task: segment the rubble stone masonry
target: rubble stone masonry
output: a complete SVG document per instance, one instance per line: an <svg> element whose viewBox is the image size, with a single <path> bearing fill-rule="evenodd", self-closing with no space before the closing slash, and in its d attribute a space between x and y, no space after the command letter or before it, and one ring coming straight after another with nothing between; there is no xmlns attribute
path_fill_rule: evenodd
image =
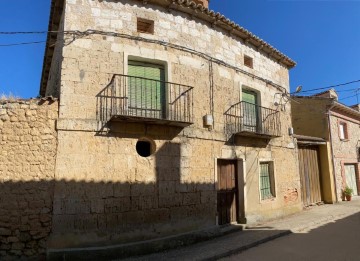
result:
<svg viewBox="0 0 360 261"><path fill-rule="evenodd" d="M21 257L25 260L33 259L40 260L45 251L48 236L51 230L54 169L57 144L57 133L55 129L55 124L58 114L58 102L52 99L33 99L29 100L0 101L0 230L0 260L16 260Z"/></svg>

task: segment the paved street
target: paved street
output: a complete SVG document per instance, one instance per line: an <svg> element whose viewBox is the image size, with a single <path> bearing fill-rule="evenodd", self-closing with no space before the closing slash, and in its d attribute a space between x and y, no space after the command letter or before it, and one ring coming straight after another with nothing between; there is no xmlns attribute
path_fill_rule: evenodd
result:
<svg viewBox="0 0 360 261"><path fill-rule="evenodd" d="M260 260L274 261L283 260L299 261L301 260L314 261L349 260L360 261L360 212L345 218L308 231L300 233L295 233L288 235L258 246L238 254L221 260L227 261L234 260L240 260L244 261L249 260L253 261Z"/></svg>
<svg viewBox="0 0 360 261"><path fill-rule="evenodd" d="M287 217L251 227L247 227L244 231L233 233L222 237L185 247L140 257L134 257L126 260L218 260L224 258L221 260L289 260L293 261L300 260L313 260L320 261L324 260L328 261L335 260L360 260L360 197L356 197L350 202L339 202L338 204L317 206L312 207L301 212Z"/></svg>

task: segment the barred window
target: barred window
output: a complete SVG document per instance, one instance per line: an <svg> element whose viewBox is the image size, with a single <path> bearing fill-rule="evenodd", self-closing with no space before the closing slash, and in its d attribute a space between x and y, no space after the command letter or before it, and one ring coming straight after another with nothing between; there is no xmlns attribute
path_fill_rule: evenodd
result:
<svg viewBox="0 0 360 261"><path fill-rule="evenodd" d="M276 197L275 196L275 186L273 166L273 162L261 162L260 165L260 188L261 200L263 200Z"/></svg>

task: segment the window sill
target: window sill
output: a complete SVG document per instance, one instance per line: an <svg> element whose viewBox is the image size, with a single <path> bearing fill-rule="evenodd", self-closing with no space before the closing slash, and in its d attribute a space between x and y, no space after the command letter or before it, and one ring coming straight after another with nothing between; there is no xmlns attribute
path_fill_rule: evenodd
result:
<svg viewBox="0 0 360 261"><path fill-rule="evenodd" d="M276 197L271 197L264 199L260 199L260 203L265 203L272 202L276 200Z"/></svg>
<svg viewBox="0 0 360 261"><path fill-rule="evenodd" d="M340 141L344 142L348 142L350 140L348 139L340 139Z"/></svg>

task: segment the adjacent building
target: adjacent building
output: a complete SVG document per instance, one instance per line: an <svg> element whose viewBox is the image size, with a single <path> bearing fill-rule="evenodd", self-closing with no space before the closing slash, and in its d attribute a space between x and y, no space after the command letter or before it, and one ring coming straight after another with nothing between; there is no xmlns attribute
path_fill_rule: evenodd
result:
<svg viewBox="0 0 360 261"><path fill-rule="evenodd" d="M332 89L312 96L299 96L293 97L292 107L293 125L299 145L300 173L302 180L303 201L306 205L323 201L327 203L331 203L336 202L342 199L342 190L347 186L353 188L354 195L358 195L360 191L359 174L360 158L359 160L360 138L360 116L359 105L355 105L350 107L339 102L337 94L335 90Z"/></svg>

